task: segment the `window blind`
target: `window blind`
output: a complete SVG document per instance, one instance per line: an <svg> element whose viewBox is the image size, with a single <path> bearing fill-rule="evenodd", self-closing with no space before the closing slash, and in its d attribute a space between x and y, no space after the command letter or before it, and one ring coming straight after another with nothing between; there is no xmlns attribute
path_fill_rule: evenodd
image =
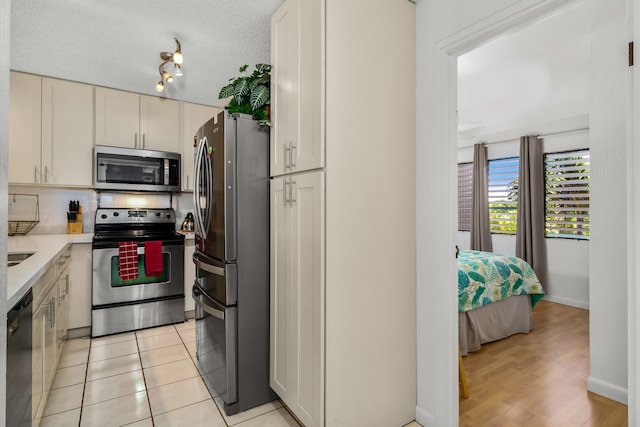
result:
<svg viewBox="0 0 640 427"><path fill-rule="evenodd" d="M509 158L489 160L488 165L488 188L490 226L491 233L502 234L516 234L517 211L518 179L519 159L515 157Z"/></svg>
<svg viewBox="0 0 640 427"><path fill-rule="evenodd" d="M472 201L472 189L473 167L473 163L462 163L458 165L458 231L470 231L471 223Z"/></svg>
<svg viewBox="0 0 640 427"><path fill-rule="evenodd" d="M545 154L545 179L546 237L559 237L579 239L589 239L589 208L590 204L589 195L590 159L589 150L580 150L575 151Z"/></svg>

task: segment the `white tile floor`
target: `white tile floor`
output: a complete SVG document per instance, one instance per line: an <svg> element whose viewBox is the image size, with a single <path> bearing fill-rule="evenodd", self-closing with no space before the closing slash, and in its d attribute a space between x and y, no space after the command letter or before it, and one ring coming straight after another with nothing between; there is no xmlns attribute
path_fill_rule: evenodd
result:
<svg viewBox="0 0 640 427"><path fill-rule="evenodd" d="M136 427L197 427L201 426L214 427L236 426L241 427L300 427L278 400L231 416L226 416L209 392L195 366L195 321L185 323L126 333L96 339L82 338L67 341L58 366L40 425L44 427L94 426L99 427L121 426Z"/></svg>

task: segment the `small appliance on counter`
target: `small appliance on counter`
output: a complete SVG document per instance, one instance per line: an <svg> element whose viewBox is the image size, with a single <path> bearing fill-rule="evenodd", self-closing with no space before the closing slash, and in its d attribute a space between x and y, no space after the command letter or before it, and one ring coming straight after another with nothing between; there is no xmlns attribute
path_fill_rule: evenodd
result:
<svg viewBox="0 0 640 427"><path fill-rule="evenodd" d="M194 230L194 219L193 215L190 211L186 216L184 221L182 223L181 227L181 231L189 232L193 232Z"/></svg>
<svg viewBox="0 0 640 427"><path fill-rule="evenodd" d="M38 195L30 194L8 194L8 236L24 236L36 226L39 222L39 208Z"/></svg>
<svg viewBox="0 0 640 427"><path fill-rule="evenodd" d="M69 209L67 213L67 234L82 234L83 230L82 217L83 219L82 211L82 207L79 203L79 201L69 201Z"/></svg>

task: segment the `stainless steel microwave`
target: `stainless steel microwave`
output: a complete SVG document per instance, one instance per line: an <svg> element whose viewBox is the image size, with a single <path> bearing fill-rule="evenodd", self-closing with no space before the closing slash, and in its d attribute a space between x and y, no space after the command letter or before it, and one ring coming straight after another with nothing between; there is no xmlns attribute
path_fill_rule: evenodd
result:
<svg viewBox="0 0 640 427"><path fill-rule="evenodd" d="M97 190L138 191L161 192L180 192L181 162L181 157L179 153L140 149L105 146L94 146L94 153L93 186Z"/></svg>

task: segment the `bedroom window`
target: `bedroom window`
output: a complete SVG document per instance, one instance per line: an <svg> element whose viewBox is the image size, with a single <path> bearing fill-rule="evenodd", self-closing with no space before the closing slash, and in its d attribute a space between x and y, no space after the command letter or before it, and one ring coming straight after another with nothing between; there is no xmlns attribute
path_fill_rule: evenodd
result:
<svg viewBox="0 0 640 427"><path fill-rule="evenodd" d="M589 240L589 191L590 157L589 149L583 150L545 154L545 165L546 237L554 237L580 239Z"/></svg>
<svg viewBox="0 0 640 427"><path fill-rule="evenodd" d="M516 231L517 212L518 178L519 161L518 157L489 160L488 165L488 194L489 206L490 228L491 233L498 234L511 234L515 235Z"/></svg>
<svg viewBox="0 0 640 427"><path fill-rule="evenodd" d="M472 185L473 163L462 163L458 165L458 231L470 231L471 222L472 200Z"/></svg>

